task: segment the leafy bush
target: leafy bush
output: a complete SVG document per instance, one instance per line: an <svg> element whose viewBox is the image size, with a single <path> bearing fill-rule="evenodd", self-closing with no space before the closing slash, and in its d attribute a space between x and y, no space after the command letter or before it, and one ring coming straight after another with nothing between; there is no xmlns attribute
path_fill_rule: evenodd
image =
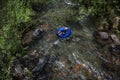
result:
<svg viewBox="0 0 120 80"><path fill-rule="evenodd" d="M18 0L12 1L14 0L9 0L4 8L4 14L5 12L4 21L7 23L2 26L2 35L0 37L0 63L1 61L0 66L0 80L12 80L10 71L12 63L15 58L20 56L23 55L24 51L22 46L21 43L21 34L19 30L18 32L19 28L18 26L19 26L21 22L27 22L31 20L30 15L33 15L33 13L30 8L29 2L25 0Z"/></svg>
<svg viewBox="0 0 120 80"><path fill-rule="evenodd" d="M81 6L84 6L88 12L89 12L95 15L99 16L103 16L107 14L112 14L118 12L120 12L120 8L119 10L120 6L120 4L119 6L120 1L116 0L96 0L98 1L94 0L73 0L71 1L77 4L78 4L80 5L75 5L75 7L78 7L79 11L80 10L82 9L79 9Z"/></svg>

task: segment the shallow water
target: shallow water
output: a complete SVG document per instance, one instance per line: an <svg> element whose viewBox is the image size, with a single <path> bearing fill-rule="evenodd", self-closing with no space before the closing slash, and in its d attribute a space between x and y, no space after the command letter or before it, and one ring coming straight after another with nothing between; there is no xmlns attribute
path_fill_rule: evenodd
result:
<svg viewBox="0 0 120 80"><path fill-rule="evenodd" d="M59 70L59 73L55 70L55 74L53 74L58 76L56 78L55 76L53 80L59 79L60 80L73 80L80 79L84 80L88 79L107 80L113 80L113 78L109 75L106 76L106 72L101 68L104 67L100 64L102 63L101 59L107 62L107 60L100 56L99 50L94 46L96 45L93 40L94 25L92 25L90 20L88 19L79 23L82 25L78 26L70 26L73 32L73 39L70 41L64 41L58 40L57 35L56 37L55 31L56 31L58 27L49 27L51 28L50 30L54 29L52 30L54 31L50 31L47 33L45 33L44 37L36 42L31 48L32 49L38 49L44 52L42 53L45 54L54 54L60 57L60 61L56 61L56 64L53 65L57 66L57 70ZM56 40L57 41L57 45L53 45L53 44ZM61 73L63 74L60 75L60 73Z"/></svg>
<svg viewBox="0 0 120 80"><path fill-rule="evenodd" d="M104 67L102 64L103 60L104 62L108 62L110 61L102 57L99 51L101 50L96 48L96 44L93 39L93 33L95 30L95 28L90 18L88 17L85 18L85 19L79 22L79 25L75 25L74 27L74 24L69 25L73 32L72 37L73 35L73 39L69 41L59 40L58 39L56 35L56 30L60 27L58 26L50 26L48 25L43 27L43 28L45 31L44 37L41 39L36 41L31 47L31 49L38 49L44 54L54 54L58 56L59 56L60 60L55 62L54 71L54 76L52 80L113 80L117 80L117 78L115 79L115 77L113 73L109 73L102 68ZM58 44L57 45L53 45L53 44L56 40ZM46 28L47 27L49 28Z"/></svg>

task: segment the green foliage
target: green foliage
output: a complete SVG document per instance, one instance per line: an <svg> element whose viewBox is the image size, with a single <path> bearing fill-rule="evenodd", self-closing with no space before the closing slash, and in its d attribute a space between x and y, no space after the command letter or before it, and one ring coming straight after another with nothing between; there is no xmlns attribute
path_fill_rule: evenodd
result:
<svg viewBox="0 0 120 80"><path fill-rule="evenodd" d="M7 22L11 24L12 23L14 24L12 25L18 24L22 22L26 22L30 20L30 17L29 17L32 13L33 15L33 13L30 8L29 2L25 0L19 1L21 0L14 0L16 1L9 0L7 3L7 7L6 5L5 9L7 12L7 17L8 21Z"/></svg>
<svg viewBox="0 0 120 80"><path fill-rule="evenodd" d="M40 4L45 4L43 5L48 4L55 1L56 0L29 0L33 3Z"/></svg>
<svg viewBox="0 0 120 80"><path fill-rule="evenodd" d="M73 3L78 4L80 5L74 5L74 6L77 10L78 12L77 13L78 17L81 17L82 15L83 14L87 16L88 15L93 14L91 15L102 16L115 14L119 14L120 10L119 11L120 6L120 4L119 6L120 1L116 0L72 0Z"/></svg>
<svg viewBox="0 0 120 80"><path fill-rule="evenodd" d="M118 36L120 37L120 30L117 29L116 31Z"/></svg>
<svg viewBox="0 0 120 80"><path fill-rule="evenodd" d="M107 23L108 21L108 24L110 24L112 30L112 27L111 22L113 22L113 18L117 15L118 16L120 16L119 12L120 14L120 7L119 3L120 5L120 0L71 0L75 5L73 7L75 14L74 16L77 17L75 19L79 21L85 19L88 15L92 15L97 18L101 18L106 19ZM120 34L120 32L117 28L117 31L116 31L119 36Z"/></svg>
<svg viewBox="0 0 120 80"><path fill-rule="evenodd" d="M9 25L6 25L3 29L3 34L0 38L0 63L1 61L0 68L0 73L1 71L0 75L0 79L3 80L8 80L6 79L10 78L10 70L12 63L13 59L17 56L22 55L23 52L21 44L20 37L17 33L17 31L14 27L14 30L13 27Z"/></svg>
<svg viewBox="0 0 120 80"><path fill-rule="evenodd" d="M19 26L21 22L27 22L31 20L30 17L30 15L33 15L33 13L30 8L29 2L28 2L25 0L20 1L22 0L9 0L4 8L5 13L4 20L6 23L2 28L2 35L0 37L0 63L1 61L0 66L0 80L11 80L11 74L10 72L12 63L15 58L19 56L23 55L24 51L22 46L21 43L21 35L19 31L18 32L19 27L17 26Z"/></svg>

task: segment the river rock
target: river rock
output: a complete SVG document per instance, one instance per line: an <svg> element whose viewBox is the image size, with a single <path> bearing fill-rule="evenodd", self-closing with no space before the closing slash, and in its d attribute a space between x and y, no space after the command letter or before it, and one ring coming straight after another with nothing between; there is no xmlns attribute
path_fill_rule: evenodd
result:
<svg viewBox="0 0 120 80"><path fill-rule="evenodd" d="M109 36L107 32L98 32L100 36L103 40L108 40Z"/></svg>
<svg viewBox="0 0 120 80"><path fill-rule="evenodd" d="M109 38L109 36L107 32L101 31L95 31L94 33L94 37L97 39L108 40Z"/></svg>
<svg viewBox="0 0 120 80"><path fill-rule="evenodd" d="M25 57L19 58L13 63L12 70L13 80L28 80L31 78L29 77L31 74L32 72L33 80L48 80L48 78L51 74L52 76L52 67L51 67L58 58L54 55L43 55L42 57L38 57L38 53L40 53L36 50L33 51L33 52L29 54L24 56ZM39 61L37 60L38 58L39 60ZM32 68L31 66L32 64Z"/></svg>
<svg viewBox="0 0 120 80"><path fill-rule="evenodd" d="M58 40L57 40L52 44L56 47L58 47L58 45L60 41Z"/></svg>
<svg viewBox="0 0 120 80"><path fill-rule="evenodd" d="M35 29L34 31L32 30L28 32L25 34L24 35L22 39L22 43L24 46L28 46L30 43L34 42L35 39L39 39L39 38L43 37L44 30L40 28Z"/></svg>
<svg viewBox="0 0 120 80"><path fill-rule="evenodd" d="M113 56L114 55L120 54L120 45L118 45L112 44L111 46L110 44L109 50L112 54L113 52Z"/></svg>
<svg viewBox="0 0 120 80"><path fill-rule="evenodd" d="M111 34L111 38L116 45L120 45L120 41L118 37L114 34Z"/></svg>
<svg viewBox="0 0 120 80"><path fill-rule="evenodd" d="M112 43L113 43L111 39L109 38L109 34L107 32L103 31L95 31L93 35L95 38L96 39L94 39L96 43L103 47L104 47Z"/></svg>
<svg viewBox="0 0 120 80"><path fill-rule="evenodd" d="M18 64L14 67L13 74L13 75L18 77L22 77L24 72L23 71L22 66L19 64Z"/></svg>
<svg viewBox="0 0 120 80"><path fill-rule="evenodd" d="M117 29L119 25L120 17L119 16L117 16L115 17L114 18L112 22L113 22L113 29Z"/></svg>
<svg viewBox="0 0 120 80"><path fill-rule="evenodd" d="M98 25L96 25L98 30L108 30L109 26L109 24L106 19L101 18L98 22L100 22L96 24ZM101 22L101 20L102 20L102 21Z"/></svg>
<svg viewBox="0 0 120 80"><path fill-rule="evenodd" d="M49 80L49 78L47 78L51 76L49 75L52 75L53 70L52 72L52 67L51 67L57 59L58 58L54 55L48 55L46 56L42 56L44 57L40 58L38 63L37 66L34 67L32 71L34 78L34 80Z"/></svg>
<svg viewBox="0 0 120 80"><path fill-rule="evenodd" d="M40 53L38 50L34 50L33 52L29 53L29 55L34 56L36 58L38 58Z"/></svg>
<svg viewBox="0 0 120 80"><path fill-rule="evenodd" d="M73 38L72 41L77 42L81 41L80 40L80 38Z"/></svg>
<svg viewBox="0 0 120 80"><path fill-rule="evenodd" d="M34 32L32 31L30 31L28 32L23 35L22 42L23 45L26 46L32 42L32 35L30 35Z"/></svg>
<svg viewBox="0 0 120 80"><path fill-rule="evenodd" d="M57 60L59 59L54 55L49 55L51 56L45 56L39 59L39 61L37 65L32 71L34 73L40 72L38 73L40 73L45 69L46 65L50 64L50 65L56 61Z"/></svg>
<svg viewBox="0 0 120 80"><path fill-rule="evenodd" d="M32 38L35 39L41 38L43 35L44 30L39 28L35 30L32 35Z"/></svg>
<svg viewBox="0 0 120 80"><path fill-rule="evenodd" d="M35 80L49 80L47 75L45 74L43 75L38 75L38 76L33 79Z"/></svg>
<svg viewBox="0 0 120 80"><path fill-rule="evenodd" d="M37 73L37 72L41 73L45 68L45 64L46 65L48 60L47 59L49 58L46 57L41 58L43 59L39 59L39 61L37 65L32 71L33 73Z"/></svg>

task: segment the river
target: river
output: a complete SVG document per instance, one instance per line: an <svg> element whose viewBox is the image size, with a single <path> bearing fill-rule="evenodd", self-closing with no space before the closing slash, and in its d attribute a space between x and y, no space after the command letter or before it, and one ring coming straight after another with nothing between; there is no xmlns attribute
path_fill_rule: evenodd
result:
<svg viewBox="0 0 120 80"><path fill-rule="evenodd" d="M73 23L67 25L72 29L72 33L73 39L69 41L59 40L58 39L56 35L56 31L61 25L55 25L58 23L55 23L51 25L52 22L50 21L54 16L53 17L45 18L46 22L47 20L48 25L43 25L43 29L44 29L46 33L45 33L43 38L35 42L30 48L34 50L34 49L38 49L44 52L42 53L44 54L48 54L55 55L59 56L59 61L56 61L54 65L56 66L54 69L54 75L52 80L119 80L119 78L116 78L115 74L111 72L111 73L104 69L104 67L103 63L105 63L109 62L108 60L101 56L101 54L100 49L96 47L97 45L94 41L94 39L93 34L95 30L95 26L93 25L92 20L89 16L87 16L82 20L77 23L77 25ZM57 8L59 10L59 4L57 2L57 7L56 7L52 9L53 11ZM66 6L67 7L73 4L69 2L70 3L65 2L67 3ZM53 45L53 44L56 40L57 41L57 45ZM59 11L60 12L58 13L63 13L61 12ZM50 22L50 27L49 25Z"/></svg>

